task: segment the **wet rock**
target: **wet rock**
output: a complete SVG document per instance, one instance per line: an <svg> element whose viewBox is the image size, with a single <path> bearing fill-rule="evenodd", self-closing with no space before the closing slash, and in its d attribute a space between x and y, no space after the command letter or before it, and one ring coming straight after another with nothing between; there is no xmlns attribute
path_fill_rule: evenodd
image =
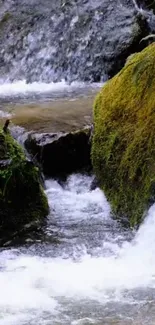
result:
<svg viewBox="0 0 155 325"><path fill-rule="evenodd" d="M96 188L100 186L98 179L95 177L94 177L90 186L90 190L92 191L96 189Z"/></svg>
<svg viewBox="0 0 155 325"><path fill-rule="evenodd" d="M39 223L48 213L48 206L47 199L43 191L39 178L39 171L30 160L26 158L23 150L17 142L12 137L9 132L5 133L1 128L0 131L0 245L6 241L11 238L14 233L17 232L27 224L32 223Z"/></svg>
<svg viewBox="0 0 155 325"><path fill-rule="evenodd" d="M123 69L113 78L107 82L97 97L94 108L94 134L92 144L92 161L95 173L100 185L107 197L115 214L121 218L127 218L132 226L139 225L151 204L155 202L155 153L154 149L155 137L155 57L155 42L141 52L134 55L130 58Z"/></svg>
<svg viewBox="0 0 155 325"><path fill-rule="evenodd" d="M142 15L137 20L137 13L132 0L114 0L94 1L90 0L66 1L61 0L53 1L41 1L15 0L6 3L5 1L0 4L0 64L0 74L3 79L10 80L26 79L27 82L42 81L50 82L64 79L70 82L75 80L100 82L112 76L121 69L128 55L134 52L141 50L146 44L138 42L147 34L149 29L146 20Z"/></svg>
<svg viewBox="0 0 155 325"><path fill-rule="evenodd" d="M25 142L25 146L27 150L33 157L42 167L42 171L46 176L59 177L64 176L70 173L82 170L83 169L88 170L91 168L90 153L90 137L91 129L92 128L88 127L81 130L75 132L67 133L40 134L29 134L27 139Z"/></svg>

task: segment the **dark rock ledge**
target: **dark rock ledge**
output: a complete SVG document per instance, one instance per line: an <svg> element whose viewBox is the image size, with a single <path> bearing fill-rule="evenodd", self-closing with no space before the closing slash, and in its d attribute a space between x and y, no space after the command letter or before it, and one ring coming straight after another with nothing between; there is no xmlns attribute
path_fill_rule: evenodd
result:
<svg viewBox="0 0 155 325"><path fill-rule="evenodd" d="M80 130L74 132L66 133L46 133L40 134L34 133L30 133L27 138L25 142L25 147L28 152L32 157L35 162L41 166L42 172L48 177L64 177L73 172L83 171L81 170L90 171L91 169L90 149L91 145L91 131L92 127L86 127Z"/></svg>

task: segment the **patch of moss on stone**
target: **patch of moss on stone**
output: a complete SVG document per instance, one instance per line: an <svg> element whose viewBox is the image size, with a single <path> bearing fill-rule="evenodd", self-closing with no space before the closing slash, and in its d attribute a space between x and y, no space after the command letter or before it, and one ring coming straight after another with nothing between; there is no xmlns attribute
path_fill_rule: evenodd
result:
<svg viewBox="0 0 155 325"><path fill-rule="evenodd" d="M48 206L47 199L41 186L39 178L39 173L38 168L34 166L32 162L28 161L25 156L24 152L20 145L15 141L9 133L4 133L0 128L0 231L6 229L11 230L15 230L27 223L32 221L39 220L44 217L48 214Z"/></svg>
<svg viewBox="0 0 155 325"><path fill-rule="evenodd" d="M4 24L8 22L8 21L12 16L10 12L5 12L0 21L0 29L3 25Z"/></svg>
<svg viewBox="0 0 155 325"><path fill-rule="evenodd" d="M94 170L107 197L112 206L113 211L119 216L123 217L128 217L131 225L139 224L144 214L152 202L155 202L155 43L153 43L141 52L134 55L129 59L123 69L113 78L107 82L96 98L94 109L94 134L92 148L92 159Z"/></svg>

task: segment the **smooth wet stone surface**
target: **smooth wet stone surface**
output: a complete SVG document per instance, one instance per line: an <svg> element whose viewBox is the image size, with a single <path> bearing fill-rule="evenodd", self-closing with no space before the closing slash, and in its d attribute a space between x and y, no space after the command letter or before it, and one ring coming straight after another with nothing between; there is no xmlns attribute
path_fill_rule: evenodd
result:
<svg viewBox="0 0 155 325"><path fill-rule="evenodd" d="M67 133L57 133L49 134L45 133L41 134L36 134L30 133L27 138L24 144L27 150L39 164L41 166L43 173L47 176L57 177L66 176L67 174L75 172L83 169L87 170L91 170L91 163L90 154L91 144L90 140L91 136L91 127L88 127L81 130L73 132Z"/></svg>

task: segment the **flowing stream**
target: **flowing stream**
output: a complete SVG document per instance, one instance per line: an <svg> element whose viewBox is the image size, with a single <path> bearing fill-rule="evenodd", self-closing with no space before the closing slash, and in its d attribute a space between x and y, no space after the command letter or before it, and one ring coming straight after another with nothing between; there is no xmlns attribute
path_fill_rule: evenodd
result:
<svg viewBox="0 0 155 325"><path fill-rule="evenodd" d="M109 204L99 188L93 188L93 176L77 174L69 177L66 182L60 183L53 179L46 180L46 191L50 207L50 213L40 233L35 233L33 237L28 234L15 243L11 248L0 249L0 325L106 325L154 325L155 319L155 205L151 208L146 219L137 232L125 228L112 218ZM63 83L53 85L35 84L30 86L22 82L14 84L9 84L1 86L1 116L7 116L9 106L15 106L19 103L19 110L32 102L37 106L44 101L48 101L50 105L57 102L56 111L62 100L66 108L71 102L74 107L77 98L80 98L80 106L84 106L84 101L89 99L89 93L94 94L101 85L91 86L85 84L69 86Z"/></svg>
<svg viewBox="0 0 155 325"><path fill-rule="evenodd" d="M44 238L33 241L28 239L24 245L10 249L2 249L0 253L0 325L30 325L41 324L48 325L52 324L79 325L93 324L120 325L143 324L153 325L155 321L155 212L155 206L152 206L144 223L140 228L137 233L123 229L118 222L111 218L109 205L104 195L99 188L91 190L92 176L80 175L71 175L63 185L53 180L46 180L46 191L50 206L50 213L44 231Z"/></svg>
<svg viewBox="0 0 155 325"><path fill-rule="evenodd" d="M28 235L10 248L0 248L0 325L140 325L155 325L155 205L151 207L146 218L138 231L126 229L116 220L112 218L109 204L100 189L92 187L93 176L77 174L70 175L64 184L52 179L46 180L46 191L50 207L50 212L41 232L32 237ZM86 29L83 46L77 44L77 49L74 54L67 52L68 58L73 57L73 67L78 66L79 71L72 71L70 66L65 66L67 60L63 56L62 40L55 36L60 42L60 49L51 47L47 40L52 29L44 17L38 16L40 20L28 21L25 26L28 36L23 37L20 20L16 22L18 32L14 39L12 34L4 28L4 37L6 41L6 49L1 50L1 59L3 59L1 66L2 73L6 78L2 78L0 88L0 117L4 118L11 115L15 120L16 124L23 126L27 125L31 129L52 132L51 125L55 123L54 133L58 129L63 130L64 120L66 124L65 129L72 125L76 128L82 124L80 115L86 124L91 122L91 109L94 96L102 84L91 84L75 82L70 85L63 81L55 83L50 82L60 80L63 74L66 80L85 80L96 81L105 80L104 75L110 66L108 54L113 52L114 44L110 44L110 39L120 39L120 29L123 34L122 43L132 28L133 10L123 5L124 1L115 4L110 0L106 25L103 20L105 30L102 37L109 36L102 61L104 69L98 74L98 67L102 67L99 58L105 47L100 48L100 36L97 32L97 27L102 19L102 12L100 12L100 1L90 1L91 9L97 6L92 16L92 30L96 33L93 37L94 51L92 57L88 57L89 49L90 28ZM57 1L54 8L55 12L54 20L49 20L51 25L56 27L59 22L58 33L62 29L61 25L70 14L71 8L62 1L62 8L67 11L62 17L57 14ZM3 16L3 24L8 19L13 20L18 6L18 1L2 1L0 6L12 7L11 16ZM70 26L73 30L73 41L77 31L74 25L78 24L77 12L73 15ZM84 1L86 14L85 26L87 26L87 13L89 19L88 1ZM21 15L21 20L33 13L25 11L24 6ZM116 10L118 25L112 23L116 21L113 12L116 5ZM30 84L23 80L17 81L20 76L26 77ZM126 28L122 27L122 18L118 18L121 12L123 19L123 24L127 24ZM56 60L55 49L60 56L58 64ZM135 0L133 0L135 10L140 10ZM151 20L152 14L145 11L145 15ZM21 38L16 43L16 38L21 32ZM34 52L37 59L31 60ZM42 123L46 124L46 129L41 127ZM31 34L29 30L32 24L33 28ZM68 115L61 115L68 110ZM74 108L74 114L69 110ZM66 32L69 29L65 24ZM107 63L104 61L107 54ZM53 70L53 79L50 78ZM40 116L39 123L36 117ZM41 20L43 25L38 25ZM56 120L51 120L54 115ZM96 66L93 62L95 57ZM86 71L83 69L87 65ZM71 121L67 123L69 117Z"/></svg>

